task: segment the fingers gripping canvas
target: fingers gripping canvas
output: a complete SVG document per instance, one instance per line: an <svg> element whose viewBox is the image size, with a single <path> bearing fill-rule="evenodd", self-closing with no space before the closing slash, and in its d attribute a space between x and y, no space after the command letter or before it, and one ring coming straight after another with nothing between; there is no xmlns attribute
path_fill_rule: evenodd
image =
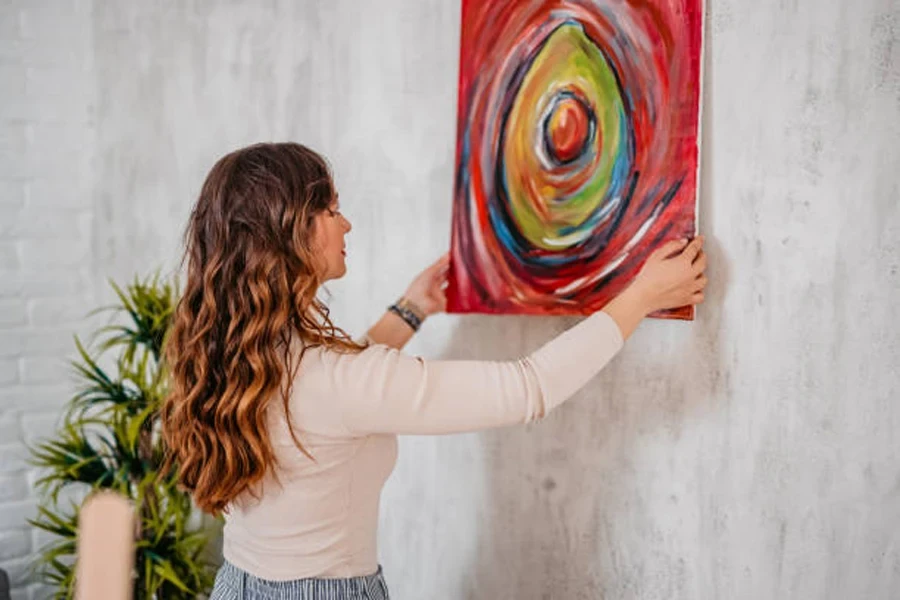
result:
<svg viewBox="0 0 900 600"><path fill-rule="evenodd" d="M545 1L463 0L459 82L456 169L448 311L455 312L539 314L586 314L600 309L634 279L649 254L667 240L696 234L699 109L702 50L703 0L568 0ZM685 307L656 316L691 319L694 311Z"/></svg>

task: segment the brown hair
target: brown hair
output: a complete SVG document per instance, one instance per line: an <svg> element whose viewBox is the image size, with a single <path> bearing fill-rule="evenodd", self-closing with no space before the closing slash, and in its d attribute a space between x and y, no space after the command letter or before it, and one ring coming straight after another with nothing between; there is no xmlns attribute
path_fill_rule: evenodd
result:
<svg viewBox="0 0 900 600"><path fill-rule="evenodd" d="M342 351L356 351L363 348L330 321L327 307L315 297L322 280L317 274L312 237L315 215L327 209L335 196L330 171L324 159L309 148L293 143L266 143L240 149L221 158L207 176L185 232L186 283L164 351L172 388L162 407L162 432L167 449L167 469L176 467L180 484L192 493L199 508L217 514L241 492L250 491L276 461L266 426L266 407L279 390L287 414L293 374L300 358L291 355L291 340L300 340L303 350L320 345ZM290 432L299 449L306 452L296 436L288 414Z"/></svg>

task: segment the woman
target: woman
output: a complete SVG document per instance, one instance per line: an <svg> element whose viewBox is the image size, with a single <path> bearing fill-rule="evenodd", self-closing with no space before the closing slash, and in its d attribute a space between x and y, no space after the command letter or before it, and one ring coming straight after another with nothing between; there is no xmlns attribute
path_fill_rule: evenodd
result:
<svg viewBox="0 0 900 600"><path fill-rule="evenodd" d="M641 320L652 311L701 302L706 281L702 240L670 242L650 257L633 284L605 307L519 361L426 361L399 352L423 319L445 308L446 256L416 278L402 299L371 328L365 341L356 341L330 321L327 308L315 297L322 284L346 272L344 238L352 227L340 211L329 168L321 157L301 144L258 144L229 154L214 165L203 186L186 231L187 282L166 347L173 387L163 409L163 433L181 482L204 511L225 514L224 564L218 573L212 598L255 598L388 598L388 593L377 558L376 533L380 492L397 459L397 434L447 434L525 423L540 419L586 384L617 352Z"/></svg>

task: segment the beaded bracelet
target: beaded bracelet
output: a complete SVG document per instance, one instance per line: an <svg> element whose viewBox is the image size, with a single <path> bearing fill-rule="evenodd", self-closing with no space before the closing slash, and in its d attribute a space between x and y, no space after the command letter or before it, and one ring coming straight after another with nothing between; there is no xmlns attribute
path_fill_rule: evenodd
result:
<svg viewBox="0 0 900 600"><path fill-rule="evenodd" d="M415 331L419 330L425 318L414 304L403 298L396 303L389 306L388 310L396 314L400 317Z"/></svg>

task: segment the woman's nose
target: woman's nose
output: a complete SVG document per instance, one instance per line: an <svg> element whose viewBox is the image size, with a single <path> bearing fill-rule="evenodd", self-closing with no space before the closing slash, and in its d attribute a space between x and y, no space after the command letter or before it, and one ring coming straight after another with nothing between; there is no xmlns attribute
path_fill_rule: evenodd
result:
<svg viewBox="0 0 900 600"><path fill-rule="evenodd" d="M344 226L345 232L348 233L352 230L352 225L349 220L346 217L342 217L344 222L343 224Z"/></svg>

